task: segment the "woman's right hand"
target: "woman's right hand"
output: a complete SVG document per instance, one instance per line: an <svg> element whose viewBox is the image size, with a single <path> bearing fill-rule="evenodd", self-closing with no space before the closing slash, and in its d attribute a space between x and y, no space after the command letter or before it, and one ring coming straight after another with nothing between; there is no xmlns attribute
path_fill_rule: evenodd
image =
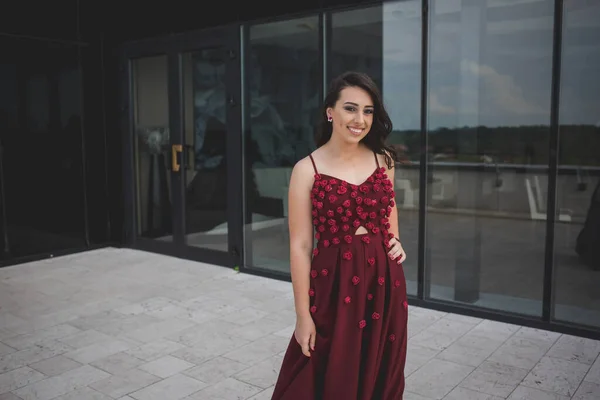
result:
<svg viewBox="0 0 600 400"><path fill-rule="evenodd" d="M312 317L309 315L305 317L298 317L296 322L296 326L294 335L298 343L301 347L302 351L305 356L309 357L311 356L310 351L314 351L315 347L316 333L316 328Z"/></svg>

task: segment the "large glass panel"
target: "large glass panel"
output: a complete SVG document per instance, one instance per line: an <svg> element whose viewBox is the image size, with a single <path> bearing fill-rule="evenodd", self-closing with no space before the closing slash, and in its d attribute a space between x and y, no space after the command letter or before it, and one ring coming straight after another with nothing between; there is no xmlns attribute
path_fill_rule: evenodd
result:
<svg viewBox="0 0 600 400"><path fill-rule="evenodd" d="M3 223L7 226L4 231L1 256L6 259L85 246L85 216L83 178L81 116L81 72L79 66L79 47L72 45L61 45L42 41L8 38L0 38L0 47L4 48L0 61L0 188Z"/></svg>
<svg viewBox="0 0 600 400"><path fill-rule="evenodd" d="M322 68L319 62L319 17L313 16L304 18L250 26L249 31L247 57L244 61L244 88L248 102L244 107L245 134L244 138L245 186L245 261L246 265L289 273L289 243L287 219L287 198L289 181L292 168L297 161L307 156L314 148L313 134L321 101L320 94Z"/></svg>
<svg viewBox="0 0 600 400"><path fill-rule="evenodd" d="M227 196L227 132L226 128L227 112L225 73L226 68L225 49L218 47L203 49L183 55L184 130L185 153L187 161L183 168L185 172L185 215L186 239L188 245L225 251L228 249Z"/></svg>
<svg viewBox="0 0 600 400"><path fill-rule="evenodd" d="M371 7L334 13L331 14L331 30L330 47L326 62L328 66L329 80L347 71L358 71L368 74L381 89L382 87L383 63L384 54L383 49L384 42L383 37L383 6L379 5ZM390 10L389 6L385 8Z"/></svg>
<svg viewBox="0 0 600 400"><path fill-rule="evenodd" d="M555 229L555 313L554 318L587 325L600 326L600 305L598 298L600 259L600 79L598 75L600 68L600 2L565 2L563 18L563 34L560 99L559 167L557 185L557 211Z"/></svg>
<svg viewBox="0 0 600 400"><path fill-rule="evenodd" d="M524 314L541 315L542 305L546 221L545 217L547 189L554 0L536 0L524 2L505 2L493 0L438 1L430 2L430 29L428 113L429 160L427 225L427 265L430 278L429 295L434 298Z"/></svg>
<svg viewBox="0 0 600 400"><path fill-rule="evenodd" d="M169 241L173 240L172 234L171 185L169 160L171 148L169 138L168 97L168 64L166 55L132 59L133 93L132 103L134 108L135 156L135 175L137 207L137 232L139 236Z"/></svg>
<svg viewBox="0 0 600 400"><path fill-rule="evenodd" d="M378 83L383 94L385 104L392 120L394 128L388 140L396 149L403 159L396 166L394 183L397 201L400 235L408 256L404 266L407 283L407 290L409 294L417 295L419 196L419 167L421 64L421 0L416 0L387 2L380 6L341 12L332 14L331 58L327 60L334 76L348 70L355 70L367 73Z"/></svg>

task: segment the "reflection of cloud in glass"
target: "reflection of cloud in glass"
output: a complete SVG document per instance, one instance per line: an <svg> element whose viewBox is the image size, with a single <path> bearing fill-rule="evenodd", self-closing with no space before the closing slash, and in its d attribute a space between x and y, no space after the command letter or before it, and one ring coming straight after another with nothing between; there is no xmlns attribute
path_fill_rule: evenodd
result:
<svg viewBox="0 0 600 400"><path fill-rule="evenodd" d="M461 61L461 71L476 75L481 80L481 84L485 85L485 93L486 95L482 101L487 107L491 111L497 107L509 113L519 114L523 115L534 114L548 115L548 110L533 103L525 98L523 88L518 85L511 76L500 74L492 66L478 64L472 61L466 60Z"/></svg>
<svg viewBox="0 0 600 400"><path fill-rule="evenodd" d="M512 1L499 0L492 2L434 2L431 22L429 84L429 128L485 125L490 127L529 125L545 125L549 123L550 106L552 38L552 0Z"/></svg>
<svg viewBox="0 0 600 400"><path fill-rule="evenodd" d="M600 69L600 1L570 1L565 3L563 35L560 118L562 124L586 124L600 126L600 77L597 73Z"/></svg>
<svg viewBox="0 0 600 400"><path fill-rule="evenodd" d="M552 70L553 0L493 0L466 3L459 0L431 1L428 98L429 128L452 127L468 124L495 126L544 125L549 123ZM562 124L600 124L600 77L597 72L600 66L600 1L565 1L562 61L560 116ZM415 14L413 8L420 10L420 1L387 2L382 5L383 37L383 94L396 130L417 129L419 125L420 74L421 60L421 31L419 14Z"/></svg>
<svg viewBox="0 0 600 400"><path fill-rule="evenodd" d="M499 73L493 66L479 64L473 61L462 60L460 67L461 74L457 77L459 81L452 85L432 84L429 96L429 114L434 125L451 127L467 125L477 125L496 126L512 124L520 120L519 124L547 124L549 120L549 108L536 103L531 92L525 92L524 88L517 84L512 76ZM442 118L454 115L452 121Z"/></svg>
<svg viewBox="0 0 600 400"><path fill-rule="evenodd" d="M429 105L429 112L435 114L440 114L447 115L456 114L457 110L451 106L442 104L439 99L437 93L430 93L428 101Z"/></svg>

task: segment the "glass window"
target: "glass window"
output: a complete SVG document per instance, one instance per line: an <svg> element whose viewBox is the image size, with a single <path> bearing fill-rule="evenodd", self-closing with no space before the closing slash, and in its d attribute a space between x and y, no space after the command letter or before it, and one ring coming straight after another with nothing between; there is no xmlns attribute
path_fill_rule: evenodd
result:
<svg viewBox="0 0 600 400"><path fill-rule="evenodd" d="M289 243L287 219L287 198L289 181L292 168L297 161L307 156L314 148L313 136L316 118L321 101L320 95L322 67L319 61L319 18L315 16L257 25L249 27L247 57L244 61L244 91L248 103L244 105L245 205L245 265L269 269L289 274Z"/></svg>
<svg viewBox="0 0 600 400"><path fill-rule="evenodd" d="M326 61L330 75L328 81L347 71L358 71L368 74L382 90L383 59L384 55L383 48L383 23L382 12L383 6L377 6L348 11L339 12L331 14L331 31L330 50Z"/></svg>
<svg viewBox="0 0 600 400"><path fill-rule="evenodd" d="M600 326L600 305L597 300L598 296L600 261L600 79L597 74L600 69L600 44L598 40L600 28L600 4L592 2L565 3L563 18L563 34L560 99L559 167L557 181L557 211L555 229L555 297L554 318L587 325Z"/></svg>
<svg viewBox="0 0 600 400"><path fill-rule="evenodd" d="M188 163L183 169L185 176L185 219L186 239L187 245L223 251L227 251L228 247L227 188L227 101L225 75L227 55L224 48L220 47L207 48L184 54L182 58L183 66L184 116L184 140Z"/></svg>
<svg viewBox="0 0 600 400"><path fill-rule="evenodd" d="M173 241L172 230L171 199L170 194L171 182L169 170L169 152L168 87L167 55L161 55L136 59L132 61L133 88L132 92L134 108L136 170L137 224L137 234L142 237L159 239L165 241Z"/></svg>
<svg viewBox="0 0 600 400"><path fill-rule="evenodd" d="M387 2L383 5L331 14L332 21L330 57L327 61L333 77L348 70L355 70L369 74L379 86L383 94L385 104L394 128L388 140L398 151L403 161L397 164L394 183L397 201L400 236L408 256L404 266L407 283L407 290L409 294L417 295L419 196L419 167L421 64L421 0L416 0Z"/></svg>
<svg viewBox="0 0 600 400"><path fill-rule="evenodd" d="M5 50L0 61L0 195L2 234L3 241L0 259L6 259L69 249L85 247L85 217L83 176L81 91L82 87L79 60L80 49L76 46L28 39L0 38L0 46Z"/></svg>
<svg viewBox="0 0 600 400"><path fill-rule="evenodd" d="M541 315L545 253L547 187L554 1L504 2L491 0L447 1L431 1L430 25L428 116L429 161L426 257L429 297L465 303L487 308L532 315Z"/></svg>

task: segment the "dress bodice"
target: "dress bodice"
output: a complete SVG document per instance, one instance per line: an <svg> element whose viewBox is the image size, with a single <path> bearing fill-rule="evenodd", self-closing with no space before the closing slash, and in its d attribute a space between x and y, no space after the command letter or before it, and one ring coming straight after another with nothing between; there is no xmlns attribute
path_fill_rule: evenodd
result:
<svg viewBox="0 0 600 400"><path fill-rule="evenodd" d="M358 185L327 175L319 173L311 155L311 158L315 171L315 179L311 193L313 223L316 231L315 237L318 241L318 246L327 247L344 243L350 244L354 240L361 240L366 243L370 242L373 236L383 237L387 247L388 242L394 235L389 232L390 226L389 218L395 203L393 185L384 168L380 167L378 161L376 170L362 183ZM367 230L367 234L355 233L361 226Z"/></svg>

